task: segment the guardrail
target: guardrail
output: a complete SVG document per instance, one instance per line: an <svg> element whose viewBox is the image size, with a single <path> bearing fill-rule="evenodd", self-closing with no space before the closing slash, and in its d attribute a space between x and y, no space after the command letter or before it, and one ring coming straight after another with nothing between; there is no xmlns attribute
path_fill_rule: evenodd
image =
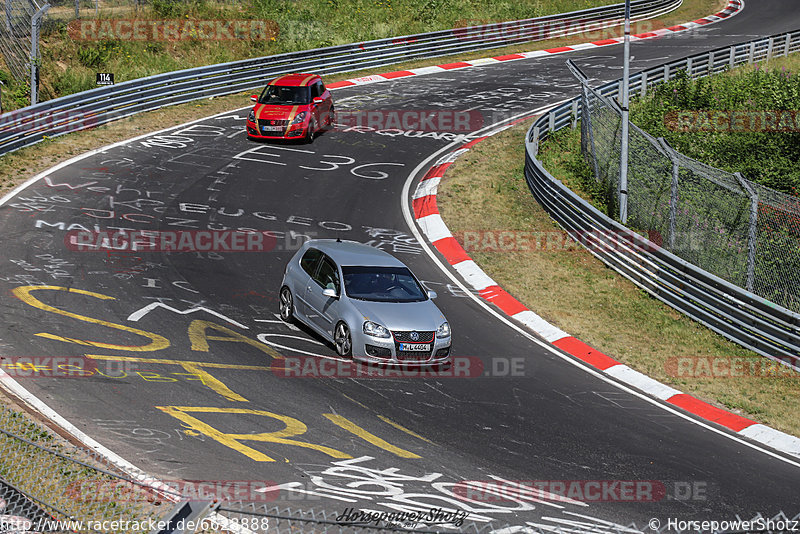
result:
<svg viewBox="0 0 800 534"><path fill-rule="evenodd" d="M142 112L209 97L228 95L259 87L279 75L291 72L313 71L325 75L379 67L419 58L430 58L459 53L503 47L513 44L569 35L620 24L624 15L624 3L608 6L487 26L476 34L470 27L397 37L276 55L160 74L62 97L0 115L0 155L37 143L46 137L51 138L75 131L87 129ZM632 18L642 20L661 15L679 7L683 0L637 0L631 4Z"/></svg>
<svg viewBox="0 0 800 534"><path fill-rule="evenodd" d="M561 105L538 119L530 129L526 137L525 176L533 195L555 220L577 241L590 243L589 251L608 265L656 298L729 339L757 353L800 369L800 315L692 265L610 218L582 199L549 173L536 157L539 142L552 132L567 126L574 127L581 112L579 97ZM645 95L648 87L672 79L682 70L695 78L721 72L731 67L755 62L800 51L800 30L701 53L649 69L631 76L630 83L631 92ZM617 80L594 90L605 96L619 98L622 80Z"/></svg>

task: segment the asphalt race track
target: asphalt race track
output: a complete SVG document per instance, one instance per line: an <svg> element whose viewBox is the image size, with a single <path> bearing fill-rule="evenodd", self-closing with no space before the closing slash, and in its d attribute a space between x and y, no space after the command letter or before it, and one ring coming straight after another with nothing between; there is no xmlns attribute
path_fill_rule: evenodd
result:
<svg viewBox="0 0 800 534"><path fill-rule="evenodd" d="M14 196L0 207L1 353L9 357L55 357L84 368L83 377L59 378L44 372L17 376L17 381L76 426L140 468L165 479L266 480L283 486L277 503L298 508L401 510L405 506L454 506L470 512L468 520L525 525L562 525L581 520L587 533L634 523L646 532L650 518L700 520L797 513L800 464L698 425L565 361L494 318L450 282L415 241L402 213L402 188L417 165L440 148L471 136L354 130L326 132L310 145L253 143L244 136L244 109L113 146L53 171ZM437 301L454 330L454 354L470 364L465 378L289 378L269 370L283 356L318 354L332 359L336 352L306 331L277 321L277 290L286 263L303 237L337 237L365 242L399 256L439 297ZM621 46L541 59L515 61L336 90L336 110L471 110L475 129L574 96L578 87L563 62L570 56L597 83L621 77ZM277 245L269 252L180 253L72 251L64 245L69 230L92 230L98 229L193 230L251 229L275 232ZM701 30L632 45L634 71L696 52L800 27L800 15L794 1L763 0L749 3L740 15ZM588 503L499 500L465 503L453 495L455 485L464 480L651 481L664 490L651 499L596 500Z"/></svg>

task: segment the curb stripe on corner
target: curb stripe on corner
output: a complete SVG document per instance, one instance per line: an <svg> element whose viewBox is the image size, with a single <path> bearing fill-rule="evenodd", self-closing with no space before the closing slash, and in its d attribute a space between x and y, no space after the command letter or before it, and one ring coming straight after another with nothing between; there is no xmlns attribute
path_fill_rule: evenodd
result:
<svg viewBox="0 0 800 534"><path fill-rule="evenodd" d="M800 456L800 439L726 410L719 408L653 379L621 363L551 324L526 307L492 280L473 260L448 229L439 213L436 198L440 181L444 173L457 157L467 152L476 144L506 128L501 128L485 136L475 139L444 156L429 169L417 186L412 198L412 204L414 216L422 232L444 258L484 300L494 305L505 314L523 325L566 353L607 374L656 398L705 420L717 424L752 440L795 456ZM524 117L516 120L515 124L531 117Z"/></svg>

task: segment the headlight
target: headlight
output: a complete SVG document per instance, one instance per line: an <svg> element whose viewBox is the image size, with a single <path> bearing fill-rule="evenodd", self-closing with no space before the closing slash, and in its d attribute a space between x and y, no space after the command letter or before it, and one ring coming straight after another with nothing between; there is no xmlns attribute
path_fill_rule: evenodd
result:
<svg viewBox="0 0 800 534"><path fill-rule="evenodd" d="M448 322L444 322L443 324L439 326L436 332L436 336L439 338L445 338L450 337L451 333L450 328Z"/></svg>
<svg viewBox="0 0 800 534"><path fill-rule="evenodd" d="M247 118L247 120L251 122L255 122L255 113L254 109L251 109Z"/></svg>
<svg viewBox="0 0 800 534"><path fill-rule="evenodd" d="M382 338L387 338L391 337L389 330L383 326L377 323L369 321L366 321L363 325L363 332L368 335L375 337Z"/></svg>
<svg viewBox="0 0 800 534"><path fill-rule="evenodd" d="M302 123L305 119L307 114L308 113L304 111L300 113L292 120L291 124L293 125Z"/></svg>

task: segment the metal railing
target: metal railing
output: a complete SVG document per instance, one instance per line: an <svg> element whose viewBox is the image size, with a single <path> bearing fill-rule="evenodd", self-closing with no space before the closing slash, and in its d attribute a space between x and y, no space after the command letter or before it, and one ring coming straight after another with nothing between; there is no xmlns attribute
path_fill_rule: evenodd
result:
<svg viewBox="0 0 800 534"><path fill-rule="evenodd" d="M45 137L52 138L74 131L91 128L145 111L205 98L233 94L258 87L279 75L291 72L312 71L324 75L374 68L421 58L425 59L459 53L503 47L513 44L575 34L619 24L624 14L624 3L538 18L510 22L476 34L467 28L440 31L282 54L160 74L61 97L0 116L0 155L37 143ZM683 0L639 0L632 3L632 18L642 20L661 15L679 7ZM508 35L510 25L514 28L512 35Z"/></svg>
<svg viewBox="0 0 800 534"><path fill-rule="evenodd" d="M170 513L179 495L170 495L147 484L129 477L96 452L75 447L54 436L48 429L30 420L22 413L0 406L0 515L7 524L0 526L1 532L53 531L55 521L126 521L131 525L137 524L146 525L149 519L158 520ZM87 524L70 528L62 524L58 531L86 532L99 530ZM149 532L148 528L137 529L130 527L128 531Z"/></svg>
<svg viewBox="0 0 800 534"><path fill-rule="evenodd" d="M539 142L551 133L568 126L574 127L581 113L581 96L559 106L537 120L526 135L525 176L532 193L548 213L577 241L589 244L588 250L608 265L656 298L729 339L757 353L800 369L800 315L742 288L732 284L682 259L612 219L581 198L549 173L536 157ZM648 87L674 78L682 70L695 77L722 72L733 66L747 64L800 51L800 30L721 48L654 67L631 76L631 91L646 94ZM621 79L594 89L598 94L616 99L620 93Z"/></svg>

